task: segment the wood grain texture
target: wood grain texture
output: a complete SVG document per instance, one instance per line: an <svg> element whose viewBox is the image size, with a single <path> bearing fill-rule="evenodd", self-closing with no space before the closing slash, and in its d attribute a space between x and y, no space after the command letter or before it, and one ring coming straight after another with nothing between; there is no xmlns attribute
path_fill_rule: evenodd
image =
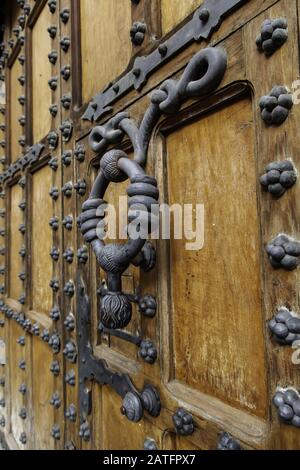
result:
<svg viewBox="0 0 300 470"><path fill-rule="evenodd" d="M52 262L49 254L52 247L52 232L49 226L49 221L53 214L52 205L52 200L49 196L49 189L52 185L52 172L48 165L33 174L32 181L31 196L32 194L31 209L31 269L32 309L38 312L48 314L52 304L52 292L50 288L49 283L52 277Z"/></svg>
<svg viewBox="0 0 300 470"><path fill-rule="evenodd" d="M171 291L173 314L174 356L175 378L195 389L217 397L259 416L265 416L267 406L261 307L259 222L256 199L256 166L254 152L255 143L252 122L251 101L246 99L216 112L199 121L171 134L166 143L170 204L203 204L205 212L204 248L197 251L185 251L186 240L171 240ZM260 368L252 367L254 361L260 364Z"/></svg>
<svg viewBox="0 0 300 470"><path fill-rule="evenodd" d="M161 0L161 11L162 31L163 35L167 33L183 20L198 7L203 3L201 0Z"/></svg>
<svg viewBox="0 0 300 470"><path fill-rule="evenodd" d="M131 2L116 0L81 0L80 4L81 14L81 37L82 59L82 91L83 101L86 102L91 99L93 95L124 71L128 64L131 54L132 47L130 38L131 18Z"/></svg>
<svg viewBox="0 0 300 470"><path fill-rule="evenodd" d="M23 86L22 88L17 78L22 74L22 68L18 60L15 61L10 70L10 104L9 102L10 110L10 125L9 129L10 133L10 153L9 158L12 163L19 157L21 153L21 149L20 145L18 141L22 134L22 129L18 121L18 120L22 113L22 108L18 100L19 96L23 95Z"/></svg>
<svg viewBox="0 0 300 470"><path fill-rule="evenodd" d="M299 78L299 52L297 44L298 32L297 16L299 12L299 2L282 0L271 8L260 15L244 28L244 38L246 73L253 86L253 97L255 104L255 116L258 162L259 174L263 174L268 163L288 158L292 158L296 168L300 168L299 150L299 134L298 130L300 115L299 105L294 105L287 121L279 127L269 127L262 121L258 104L260 97L269 92L275 84L284 85L292 89L293 82ZM265 250L265 245L279 233L285 233L299 240L300 236L300 221L299 217L300 209L300 187L298 183L279 200L274 199L267 193L259 191L259 204L261 208L262 226L262 237L264 268L264 281L263 285L264 303L267 319L271 319L278 308L283 305L299 313L299 270L289 272L282 270L274 270L269 263ZM270 371L269 397L270 403L277 386L293 386L299 389L299 365L293 364L292 357L293 349L280 346L272 340L268 330L266 340L268 366ZM289 31L288 41L268 60L251 46L255 40L255 36L265 19L283 17L287 19ZM271 429L267 447L273 449L299 449L299 429L280 423L275 407L271 405Z"/></svg>
<svg viewBox="0 0 300 470"><path fill-rule="evenodd" d="M10 401L11 425L11 431L15 440L20 444L19 439L21 434L24 430L24 422L19 416L20 410L24 407L25 401L23 396L19 391L20 384L26 383L26 374L18 366L20 360L25 358L25 353L26 343L25 348L20 346L17 342L18 338L24 334L22 328L14 322L10 322L10 328L9 343L8 350L10 365L9 369L10 373L9 381L10 387L10 394L5 398Z"/></svg>
<svg viewBox="0 0 300 470"><path fill-rule="evenodd" d="M17 301L23 290L22 282L19 278L18 275L22 268L22 260L19 254L19 251L24 242L24 237L19 231L19 227L23 220L23 214L18 206L22 200L22 190L19 185L14 185L10 191L10 208L9 231L9 296Z"/></svg>
<svg viewBox="0 0 300 470"><path fill-rule="evenodd" d="M48 109L51 104L51 91L48 84L48 81L51 77L51 65L48 59L48 55L52 49L52 42L47 31L47 27L52 24L52 16L47 5L45 5L32 30L32 110L33 132L33 141L37 142L46 136L50 129L51 125L51 116Z"/></svg>
<svg viewBox="0 0 300 470"><path fill-rule="evenodd" d="M142 420L138 423L131 422L124 416L120 413L121 398L112 390L103 386L102 391L103 396L102 401L102 417L103 449L110 450L116 449L123 450L137 450L143 448L144 424L144 420Z"/></svg>
<svg viewBox="0 0 300 470"><path fill-rule="evenodd" d="M33 411L32 409L34 435L35 439L34 446L35 450L46 449L54 449L54 440L51 436L51 430L54 423L55 425L54 408L50 403L51 397L54 391L53 376L49 371L53 359L52 352L47 343L43 342L39 338L33 337L32 340L32 360L33 382L32 399Z"/></svg>

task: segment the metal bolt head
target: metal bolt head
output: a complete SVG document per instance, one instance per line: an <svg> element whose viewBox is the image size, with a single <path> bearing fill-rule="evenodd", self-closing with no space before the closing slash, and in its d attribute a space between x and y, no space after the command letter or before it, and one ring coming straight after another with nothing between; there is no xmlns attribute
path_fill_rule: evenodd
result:
<svg viewBox="0 0 300 470"><path fill-rule="evenodd" d="M205 8L204 8L200 10L199 14L199 18L202 22L206 23L209 20L210 14L209 10Z"/></svg>

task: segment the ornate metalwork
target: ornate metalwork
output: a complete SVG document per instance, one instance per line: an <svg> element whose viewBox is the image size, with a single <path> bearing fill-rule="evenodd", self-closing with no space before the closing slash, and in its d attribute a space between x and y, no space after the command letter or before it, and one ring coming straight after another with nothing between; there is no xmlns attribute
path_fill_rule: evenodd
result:
<svg viewBox="0 0 300 470"><path fill-rule="evenodd" d="M56 10L57 4L57 0L49 0L48 2L48 6L51 13L54 14Z"/></svg>
<svg viewBox="0 0 300 470"><path fill-rule="evenodd" d="M26 3L28 4L25 4L23 8L24 12L27 16L30 14L31 8L30 4Z"/></svg>
<svg viewBox="0 0 300 470"><path fill-rule="evenodd" d="M40 332L40 328L38 323L36 323L32 326L32 330L31 330L33 335L38 336L39 336Z"/></svg>
<svg viewBox="0 0 300 470"><path fill-rule="evenodd" d="M130 34L131 42L136 46L138 46L142 44L144 40L145 35L147 28L145 23L143 22L135 21L137 22L134 22L130 30Z"/></svg>
<svg viewBox="0 0 300 470"><path fill-rule="evenodd" d="M25 383L22 383L19 388L18 391L23 395L25 395L27 391L27 388Z"/></svg>
<svg viewBox="0 0 300 470"><path fill-rule="evenodd" d="M153 364L157 358L157 351L156 347L152 341L148 339L144 340L144 339L140 337L126 332L121 330L109 329L104 326L100 322L99 329L100 333L114 336L131 343L139 347L139 355L146 363Z"/></svg>
<svg viewBox="0 0 300 470"><path fill-rule="evenodd" d="M297 179L297 173L293 164L291 160L286 160L282 161L278 161L270 163L266 168L266 173L261 176L260 181L261 184L264 189L269 192L275 197L279 198L290 188L294 185Z"/></svg>
<svg viewBox="0 0 300 470"><path fill-rule="evenodd" d="M285 86L275 86L268 95L264 96L260 99L259 104L261 111L261 116L264 121L267 125L281 125L288 117L289 113L293 106L293 98Z"/></svg>
<svg viewBox="0 0 300 470"><path fill-rule="evenodd" d="M71 332L74 331L75 327L75 318L72 312L70 312L66 318L64 322L64 325L67 331Z"/></svg>
<svg viewBox="0 0 300 470"><path fill-rule="evenodd" d="M61 39L60 44L61 48L65 53L68 52L69 46L70 48L71 40L69 37L65 37Z"/></svg>
<svg viewBox="0 0 300 470"><path fill-rule="evenodd" d="M50 197L54 200L57 200L59 196L59 189L56 187L52 187L50 191L49 192Z"/></svg>
<svg viewBox="0 0 300 470"><path fill-rule="evenodd" d="M95 181L88 200L83 204L80 219L81 231L86 243L90 243L101 267L107 274L108 291L102 296L100 309L101 321L106 328L116 329L125 327L130 322L132 309L131 304L127 296L122 293L121 275L128 267L131 262L147 271L153 267L155 260L155 252L150 243L146 241L149 231L154 230L158 222L153 213L153 209L158 203L159 194L155 178L146 175L143 169L146 163L148 146L154 126L162 114L172 114L179 110L183 101L189 97L198 96L211 92L219 85L225 73L227 65L226 53L221 49L215 48L208 48L197 53L189 63L179 81L168 80L157 90L151 95L151 103L145 115L139 128L129 118L127 113L119 113L104 125L95 127L88 138L92 150L100 154L100 171ZM121 182L130 179L130 184L127 190L129 198L129 221L133 221L138 217L142 219L147 230L141 230L139 237L130 238L124 245L113 244L105 245L103 241L106 232L103 231L104 208L106 204L103 198L110 182ZM134 159L129 159L126 153L120 150L112 150L102 155L109 144L119 144L123 139L126 133L133 144L134 152Z"/></svg>
<svg viewBox="0 0 300 470"><path fill-rule="evenodd" d="M80 426L79 435L84 441L89 441L91 437L91 433L89 425L87 421L83 421Z"/></svg>
<svg viewBox="0 0 300 470"><path fill-rule="evenodd" d="M292 345L296 341L300 340L300 317L296 316L294 312L289 311L286 307L281 307L272 319L268 323L269 328L272 333L274 338L279 344L284 345Z"/></svg>
<svg viewBox="0 0 300 470"><path fill-rule="evenodd" d="M68 150L63 153L61 158L64 166L69 166L71 164L72 160L72 151Z"/></svg>
<svg viewBox="0 0 300 470"><path fill-rule="evenodd" d="M68 198L72 196L73 186L72 182L68 182L62 187L62 191L65 197L69 197Z"/></svg>
<svg viewBox="0 0 300 470"><path fill-rule="evenodd" d="M20 436L19 440L22 445L26 445L27 441L27 436L25 432L22 432Z"/></svg>
<svg viewBox="0 0 300 470"><path fill-rule="evenodd" d="M0 401L0 406L4 408L6 405L5 399L3 398L1 398Z"/></svg>
<svg viewBox="0 0 300 470"><path fill-rule="evenodd" d="M47 139L48 143L51 150L55 150L58 144L58 134L54 131L52 131L48 134Z"/></svg>
<svg viewBox="0 0 300 470"><path fill-rule="evenodd" d="M173 415L172 418L177 434L185 436L187 435L191 435L194 431L194 424L192 415L183 408L179 408Z"/></svg>
<svg viewBox="0 0 300 470"><path fill-rule="evenodd" d="M157 445L154 439L148 438L146 438L143 445L143 450L152 451L158 450Z"/></svg>
<svg viewBox="0 0 300 470"><path fill-rule="evenodd" d="M48 329L44 329L41 334L40 336L43 341L47 343L49 342L50 337L50 333Z"/></svg>
<svg viewBox="0 0 300 470"><path fill-rule="evenodd" d="M21 86L24 86L25 82L25 77L26 76L22 75L18 77L18 80Z"/></svg>
<svg viewBox="0 0 300 470"><path fill-rule="evenodd" d="M65 348L64 347L63 353L67 360L72 363L76 363L77 359L77 351L76 344L71 340L67 342Z"/></svg>
<svg viewBox="0 0 300 470"><path fill-rule="evenodd" d="M49 79L48 83L51 90L54 91L57 89L58 82L58 78L57 76L55 77L51 77L53 78Z"/></svg>
<svg viewBox="0 0 300 470"><path fill-rule="evenodd" d="M59 376L60 372L60 365L58 361L56 360L54 360L51 365L50 370L54 376Z"/></svg>
<svg viewBox="0 0 300 470"><path fill-rule="evenodd" d="M6 417L2 416L0 418L0 425L3 429L4 428L6 424L5 418Z"/></svg>
<svg viewBox="0 0 300 470"><path fill-rule="evenodd" d="M22 224L20 224L18 229L21 234L24 235L26 231L26 226L23 222Z"/></svg>
<svg viewBox="0 0 300 470"><path fill-rule="evenodd" d="M299 392L290 387L286 389L279 389L276 393L273 398L273 403L277 409L280 420L286 424L290 424L300 428L300 397Z"/></svg>
<svg viewBox="0 0 300 470"><path fill-rule="evenodd" d="M59 425L55 425L57 424L53 425L51 432L51 436L56 440L60 440L61 436L60 429Z"/></svg>
<svg viewBox="0 0 300 470"><path fill-rule="evenodd" d="M76 382L76 375L74 370L72 369L66 374L65 379L66 383L71 386L75 386Z"/></svg>
<svg viewBox="0 0 300 470"><path fill-rule="evenodd" d="M87 185L85 180L79 180L74 184L74 188L76 191L80 196L84 196L86 192L87 186Z"/></svg>
<svg viewBox="0 0 300 470"><path fill-rule="evenodd" d="M51 289L55 292L58 292L59 288L59 280L54 278L50 280L49 285Z"/></svg>
<svg viewBox="0 0 300 470"><path fill-rule="evenodd" d="M25 408L22 408L19 413L19 417L23 420L25 420L27 417L27 412Z"/></svg>
<svg viewBox="0 0 300 470"><path fill-rule="evenodd" d="M73 297L75 291L73 281L69 281L65 284L64 289L64 293L69 297Z"/></svg>
<svg viewBox="0 0 300 470"><path fill-rule="evenodd" d="M24 336L20 336L17 340L17 343L21 346L25 346L25 338Z"/></svg>
<svg viewBox="0 0 300 470"><path fill-rule="evenodd" d="M73 404L71 404L67 409L65 412L65 415L68 420L72 422L75 422L77 417L77 413L76 406Z"/></svg>
<svg viewBox="0 0 300 470"><path fill-rule="evenodd" d="M75 158L78 162L83 162L85 159L85 148L83 144L77 144L77 145L74 152Z"/></svg>
<svg viewBox="0 0 300 470"><path fill-rule="evenodd" d="M66 24L68 22L70 15L70 10L68 8L64 8L60 13L60 17L63 23Z"/></svg>
<svg viewBox="0 0 300 470"><path fill-rule="evenodd" d="M288 32L287 28L288 26L286 18L279 18L274 20L268 19L264 20L261 28L261 32L256 39L256 44L259 51L264 53L268 58L270 56L277 50L287 41L288 37Z"/></svg>
<svg viewBox="0 0 300 470"><path fill-rule="evenodd" d="M21 209L19 210L25 211L26 207L26 201L22 200L24 201L20 201L22 202L17 206Z"/></svg>
<svg viewBox="0 0 300 470"><path fill-rule="evenodd" d="M30 165L37 161L41 155L43 149L45 145L37 144L32 146L26 154L18 159L8 167L5 171L1 173L0 178L0 184L10 180L15 177L16 173L21 170L22 171L29 165ZM25 184L25 177L21 177L18 183L24 190Z"/></svg>
<svg viewBox="0 0 300 470"><path fill-rule="evenodd" d="M58 334L57 333L53 333L49 339L49 345L52 349L54 353L54 354L58 354L60 350L60 338Z"/></svg>
<svg viewBox="0 0 300 470"><path fill-rule="evenodd" d="M24 65L25 61L25 57L22 53L18 58L19 63L22 65Z"/></svg>
<svg viewBox="0 0 300 470"><path fill-rule="evenodd" d="M117 82L106 87L103 92L97 94L87 108L82 118L83 119L96 122L105 114L112 111L111 105L118 99L134 88L140 90L153 72L167 62L182 50L195 41L206 40L210 37L214 30L217 29L225 17L246 3L247 0L224 0L221 2L217 0L206 0L195 12L192 19L177 31L154 51L145 57L137 57L134 62L133 67L130 71L121 77ZM160 53L161 45L166 52L164 55ZM117 95L113 88L116 84L118 88ZM134 70L140 73L134 74Z"/></svg>
<svg viewBox="0 0 300 470"><path fill-rule="evenodd" d="M57 171L58 167L58 158L56 157L54 157L50 159L48 163L49 167L54 171Z"/></svg>
<svg viewBox="0 0 300 470"><path fill-rule="evenodd" d="M25 370L26 368L26 361L23 359L20 360L18 365L21 370Z"/></svg>
<svg viewBox="0 0 300 470"><path fill-rule="evenodd" d="M47 30L51 39L55 39L57 32L57 26L53 25L52 25L48 27Z"/></svg>
<svg viewBox="0 0 300 470"><path fill-rule="evenodd" d="M55 65L57 61L58 55L57 51L53 50L54 51L51 51L48 55L49 62L54 65ZM57 87L57 76L56 78L56 85ZM49 85L51 84L48 81ZM56 89L56 87L54 88Z"/></svg>
<svg viewBox="0 0 300 470"><path fill-rule="evenodd" d="M68 230L72 230L73 226L73 218L70 214L70 216L66 216L63 220L62 222L64 227Z"/></svg>
<svg viewBox="0 0 300 470"><path fill-rule="evenodd" d="M282 268L290 271L296 269L300 261L300 242L296 241L290 237L284 234L280 234L272 241L266 246L266 250L268 254L271 265L276 269Z"/></svg>
<svg viewBox="0 0 300 470"><path fill-rule="evenodd" d="M142 391L140 392L135 388L128 375L111 371L104 360L98 360L93 356L90 341L90 308L88 299L85 292L85 288L82 280L78 274L77 289L78 321L77 338L80 360L78 364L79 370L79 397L81 417L84 421L91 412L91 402L86 395L86 382L90 380L94 380L100 384L105 385L110 385L123 399L122 412L129 419L136 422L141 419L144 411L155 417L159 415L160 411L160 399L157 391L152 385L146 385Z"/></svg>
<svg viewBox="0 0 300 470"><path fill-rule="evenodd" d="M58 307L53 307L50 312L50 316L53 321L58 321L60 318L60 311Z"/></svg>
<svg viewBox="0 0 300 470"><path fill-rule="evenodd" d="M72 249L70 248L68 248L68 250L67 248L63 254L63 257L66 261L67 262L70 264L73 262L74 257L74 253Z"/></svg>
<svg viewBox="0 0 300 470"><path fill-rule="evenodd" d="M219 437L218 446L218 450L242 450L242 449L239 443L236 441L234 439L230 434L226 432L222 432Z"/></svg>
<svg viewBox="0 0 300 470"><path fill-rule="evenodd" d="M79 248L77 252L77 256L79 263L84 264L88 261L88 250L86 246L83 246Z"/></svg>
<svg viewBox="0 0 300 470"><path fill-rule="evenodd" d="M71 95L72 94L68 93L64 95L63 95L61 99L61 103L65 110L66 108L66 110L70 109L71 103Z"/></svg>
<svg viewBox="0 0 300 470"><path fill-rule="evenodd" d="M49 111L51 115L51 116L55 118L57 114L58 110L58 106L55 104L54 104L49 107Z"/></svg>
<svg viewBox="0 0 300 470"><path fill-rule="evenodd" d="M73 129L73 125L71 121L69 120L65 120L60 126L60 130L62 134L63 142L67 143L70 139L72 134Z"/></svg>
<svg viewBox="0 0 300 470"><path fill-rule="evenodd" d="M50 404L55 408L57 409L60 408L61 404L61 399L58 391L54 392L50 400Z"/></svg>
<svg viewBox="0 0 300 470"><path fill-rule="evenodd" d="M59 248L58 248L54 246L53 246L50 252L50 254L51 258L55 261L58 261L59 257Z"/></svg>
<svg viewBox="0 0 300 470"><path fill-rule="evenodd" d="M70 65L66 65L62 67L60 72L61 74L61 75L65 81L68 81L69 77L70 79L71 73L71 67Z"/></svg>
<svg viewBox="0 0 300 470"><path fill-rule="evenodd" d="M51 218L49 222L49 225L53 231L57 231L59 227L59 220L57 216L55 216Z"/></svg>
<svg viewBox="0 0 300 470"><path fill-rule="evenodd" d="M18 100L21 106L24 106L26 100L25 96L21 95L23 96L18 97Z"/></svg>

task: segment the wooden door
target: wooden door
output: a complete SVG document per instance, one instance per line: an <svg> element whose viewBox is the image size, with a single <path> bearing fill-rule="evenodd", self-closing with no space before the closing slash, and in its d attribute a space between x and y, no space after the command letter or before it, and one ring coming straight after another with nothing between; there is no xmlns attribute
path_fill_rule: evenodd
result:
<svg viewBox="0 0 300 470"><path fill-rule="evenodd" d="M194 0L48 0L8 3L6 13L5 46L0 57L5 75L6 102L1 105L2 142L1 204L1 286L0 429L10 447L25 449L159 449L163 450L262 449L299 449L299 347L298 262L300 237L298 219L298 69L298 2L294 0L225 0L221 2ZM125 196L132 203L146 203L144 214L152 203L171 206L170 235L150 234L137 240L110 234L103 244L97 236L103 199L118 210ZM131 206L130 223L139 216ZM161 229L164 221L160 205Z"/></svg>

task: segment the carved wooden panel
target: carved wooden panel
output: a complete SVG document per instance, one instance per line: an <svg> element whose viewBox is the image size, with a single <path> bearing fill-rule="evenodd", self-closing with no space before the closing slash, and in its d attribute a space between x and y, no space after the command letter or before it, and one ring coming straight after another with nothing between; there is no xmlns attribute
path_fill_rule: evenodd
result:
<svg viewBox="0 0 300 470"><path fill-rule="evenodd" d="M52 16L47 5L45 5L34 26L32 32L32 110L33 132L33 141L37 142L47 135L50 130L51 122L51 116L48 109L51 104L51 91L47 81L51 78L51 63L49 62L48 55L52 50L51 39L47 31L48 28L52 21Z"/></svg>
<svg viewBox="0 0 300 470"><path fill-rule="evenodd" d="M210 394L257 415L265 416L267 404L266 399L266 379L265 375L261 301L259 220L256 199L256 178L254 150L255 145L252 122L251 101L245 99L175 132L167 138L166 147L170 204L203 204L205 215L204 247L194 251L185 251L186 240L171 240L171 290L173 313L174 357L175 379L199 391ZM252 367L253 361L259 361L260 369ZM243 185L238 185L244 175L248 175ZM216 132L218 122L223 122L222 127ZM193 165L182 165L193 160ZM234 356L234 361L228 360Z"/></svg>
<svg viewBox="0 0 300 470"><path fill-rule="evenodd" d="M52 173L50 167L47 165L32 175L31 190L31 267L32 271L31 275L32 297L32 309L38 312L48 314L52 305L52 292L49 283L52 277L52 265L50 255L49 256L52 246L52 232L49 223L53 213L52 204L52 200L49 196L49 191L52 184Z"/></svg>
<svg viewBox="0 0 300 470"><path fill-rule="evenodd" d="M112 0L108 2L105 0L80 0L81 27L82 83L82 89L83 101L86 102L97 92L113 79L125 70L131 56L132 45L130 40L131 16L131 1L126 1Z"/></svg>

